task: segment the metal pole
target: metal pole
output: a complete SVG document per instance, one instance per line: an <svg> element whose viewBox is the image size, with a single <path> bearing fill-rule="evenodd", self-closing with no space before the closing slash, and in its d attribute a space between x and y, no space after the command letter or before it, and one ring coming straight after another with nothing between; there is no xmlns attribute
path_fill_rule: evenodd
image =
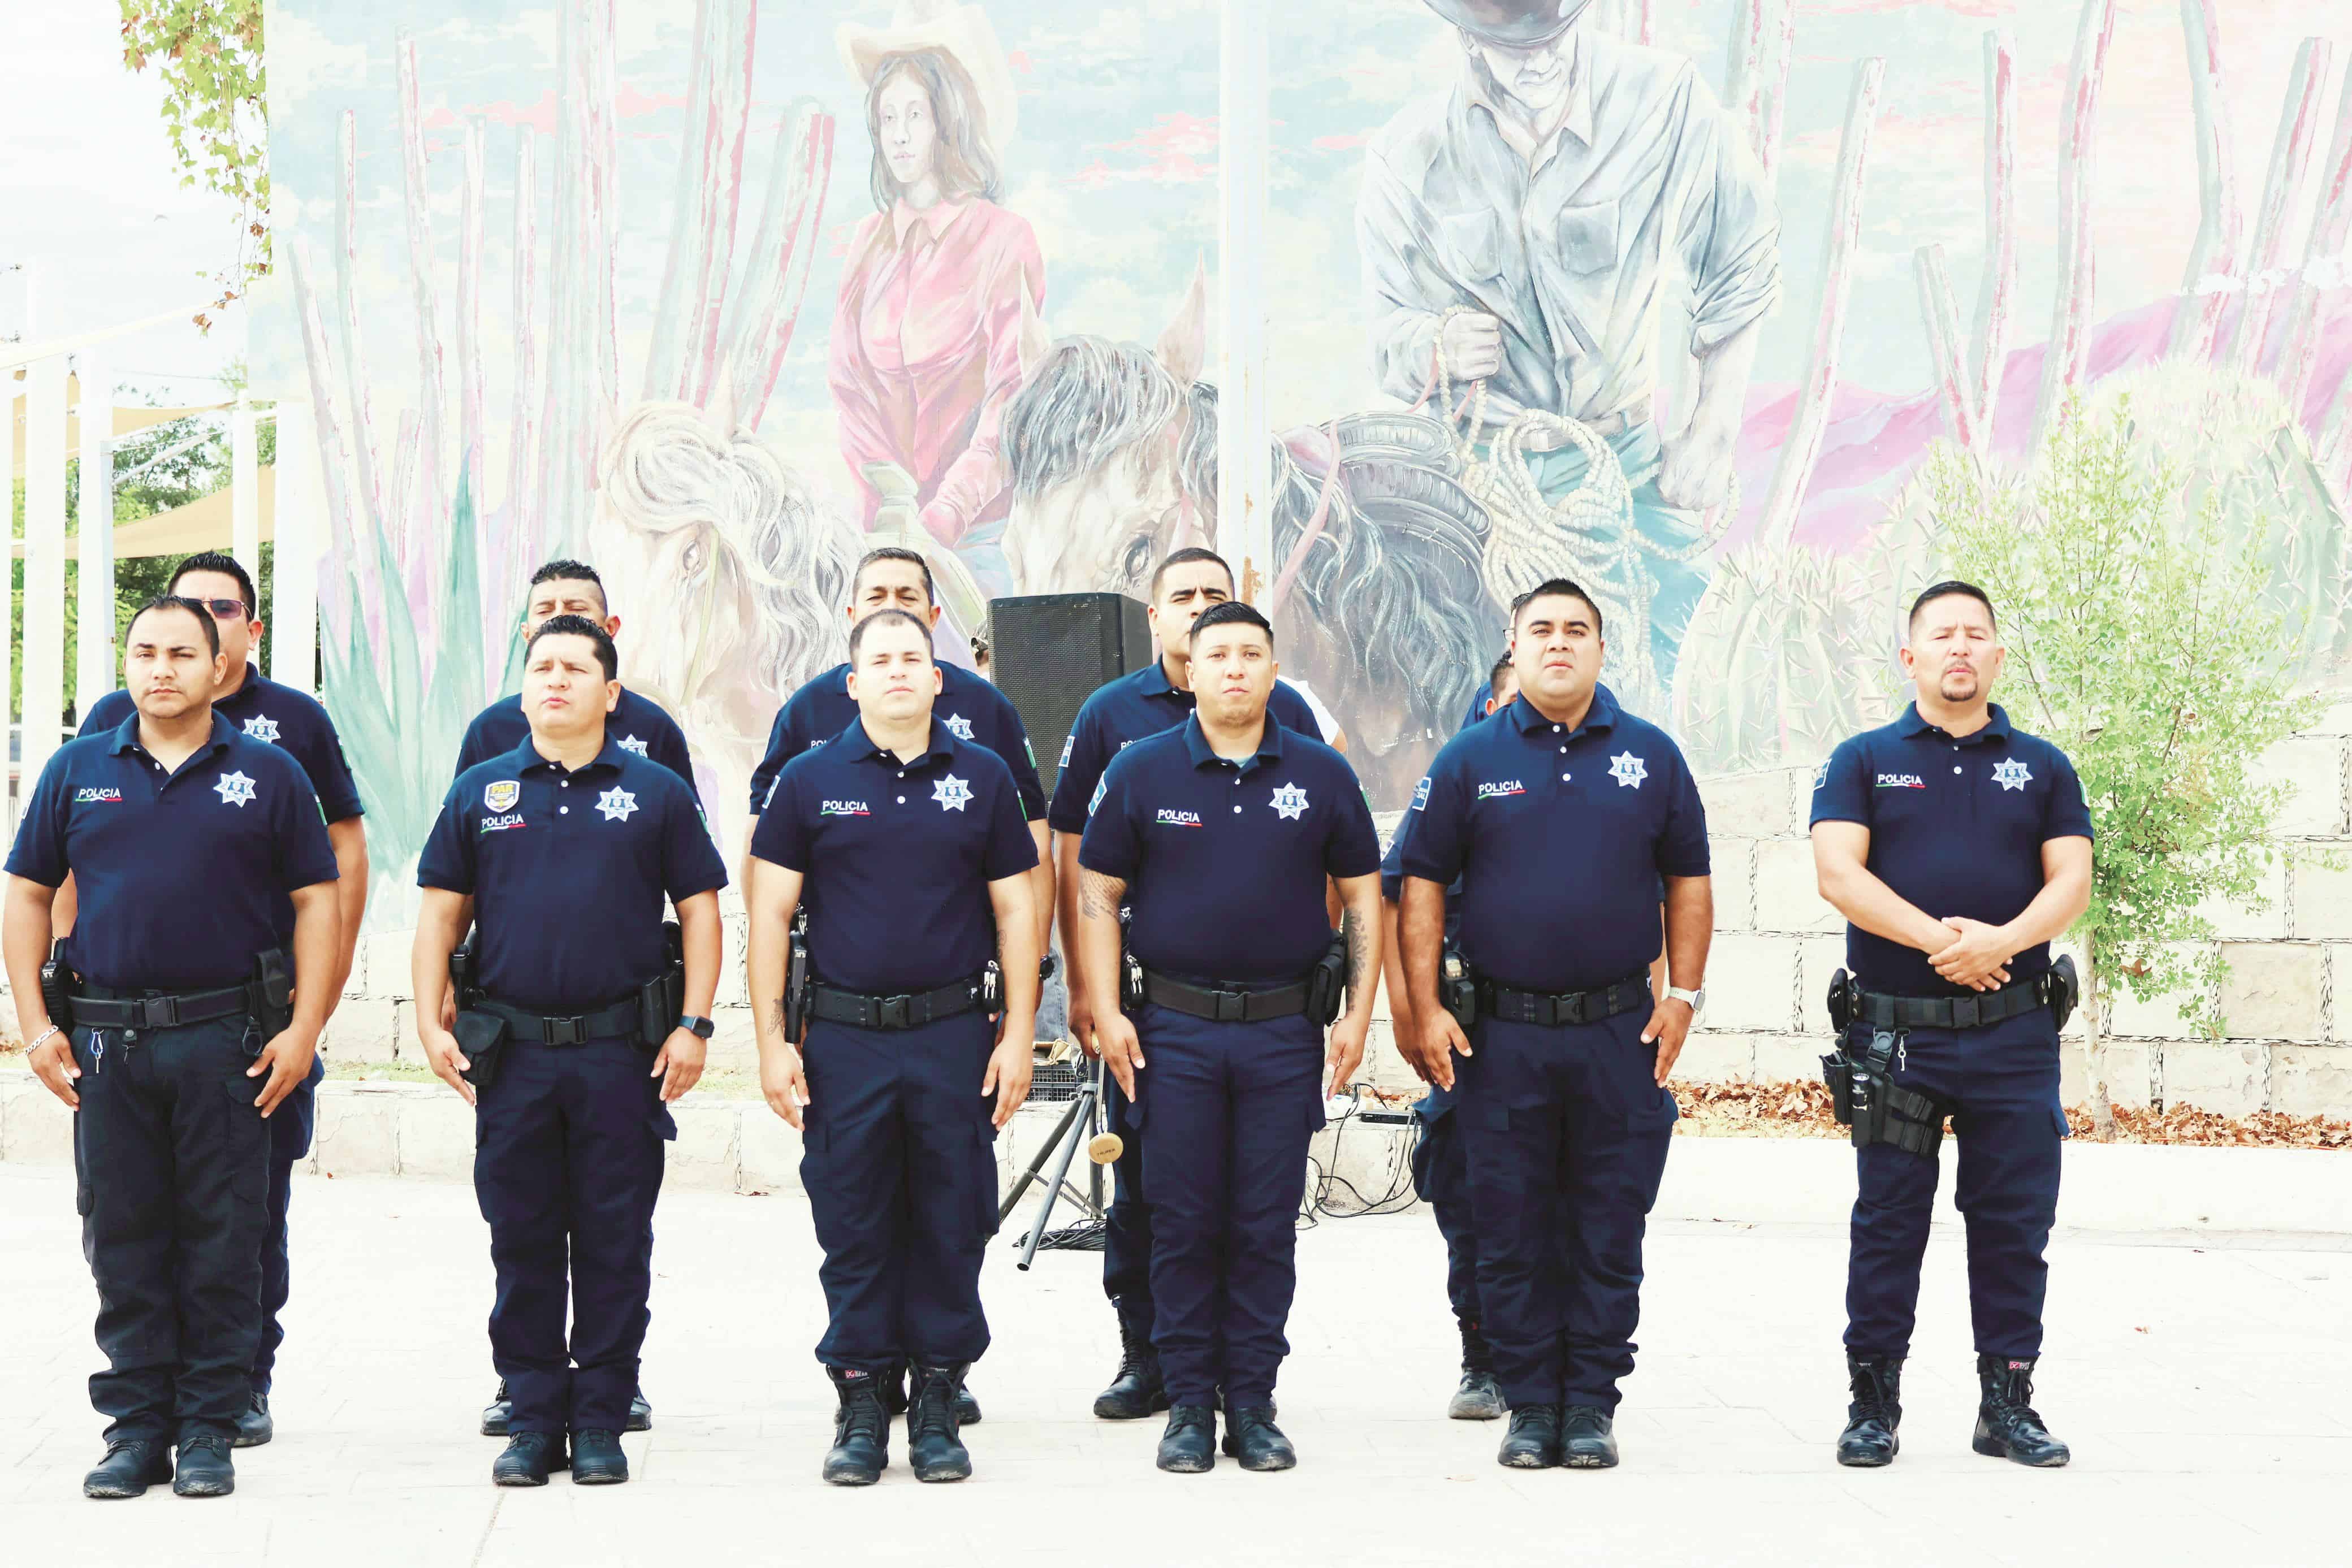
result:
<svg viewBox="0 0 2352 1568"><path fill-rule="evenodd" d="M25 558L23 703L20 779L26 794L59 743L65 665L64 643L67 381L67 356L56 353L26 366L26 486Z"/></svg>
<svg viewBox="0 0 2352 1568"><path fill-rule="evenodd" d="M1219 510L1215 534L1220 552L1234 566L1238 596L1257 602L1273 583L1271 425L1266 399L1268 328L1264 274L1268 179L1270 10L1262 0L1222 0L1220 41L1219 451Z"/></svg>
<svg viewBox="0 0 2352 1568"><path fill-rule="evenodd" d="M278 439L275 466L274 577L264 650L268 677L309 694L317 694L318 566L323 535L320 525L326 504L313 410L306 396L283 399L277 407Z"/></svg>
<svg viewBox="0 0 2352 1568"><path fill-rule="evenodd" d="M257 581L259 571L259 501L257 474L257 424L255 412L242 392L231 414L231 483L232 554Z"/></svg>
<svg viewBox="0 0 2352 1568"><path fill-rule="evenodd" d="M78 716L86 717L94 703L116 686L113 523L113 452L110 382L103 365L86 353L77 356L81 392L79 405L79 480L78 504L78 653L75 686Z"/></svg>

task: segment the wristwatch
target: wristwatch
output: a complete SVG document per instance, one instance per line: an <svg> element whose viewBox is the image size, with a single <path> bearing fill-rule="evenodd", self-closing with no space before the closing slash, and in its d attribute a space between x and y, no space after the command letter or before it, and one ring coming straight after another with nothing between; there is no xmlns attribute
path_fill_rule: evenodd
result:
<svg viewBox="0 0 2352 1568"><path fill-rule="evenodd" d="M1687 989L1670 986L1666 987L1665 997L1681 1000L1691 1008L1695 1019L1703 1009L1706 995L1704 987Z"/></svg>
<svg viewBox="0 0 2352 1568"><path fill-rule="evenodd" d="M702 1040L707 1040L711 1039L715 1031L715 1023L709 1018L692 1015L683 1015L678 1021L678 1027L685 1029Z"/></svg>

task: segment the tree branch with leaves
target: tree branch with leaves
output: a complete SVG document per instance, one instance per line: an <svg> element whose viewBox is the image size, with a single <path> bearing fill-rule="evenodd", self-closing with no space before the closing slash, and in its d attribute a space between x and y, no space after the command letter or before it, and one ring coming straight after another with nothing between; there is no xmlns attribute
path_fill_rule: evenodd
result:
<svg viewBox="0 0 2352 1568"><path fill-rule="evenodd" d="M165 89L162 114L186 186L201 185L236 204L239 250L235 267L213 277L221 291L211 310L223 309L271 269L263 0L119 0L124 63L133 73L155 68ZM195 317L198 327L210 329L209 312Z"/></svg>

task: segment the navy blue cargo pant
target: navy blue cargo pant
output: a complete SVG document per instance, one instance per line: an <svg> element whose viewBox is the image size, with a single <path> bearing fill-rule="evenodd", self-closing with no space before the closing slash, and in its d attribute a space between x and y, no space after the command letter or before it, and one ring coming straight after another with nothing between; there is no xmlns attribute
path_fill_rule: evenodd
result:
<svg viewBox="0 0 2352 1568"><path fill-rule="evenodd" d="M1155 1310L1151 1283L1153 1234L1150 1211L1144 1194L1144 1138L1127 1098L1106 1072L1104 1089L1107 1127L1122 1139L1122 1153L1112 1167L1113 1191L1105 1223L1103 1277L1104 1293L1114 1302L1123 1323L1148 1342L1152 1337Z"/></svg>
<svg viewBox="0 0 2352 1568"><path fill-rule="evenodd" d="M264 1081L245 1076L264 1041L248 1019L239 1015L175 1029L74 1030L80 1107L75 1122L77 1206L100 1301L95 1334L110 1369L90 1378L91 1403L110 1420L106 1440L183 1441L200 1436L230 1437L246 1407L260 1321L260 1262L270 1129L254 1104Z"/></svg>
<svg viewBox="0 0 2352 1568"><path fill-rule="evenodd" d="M1478 1255L1478 1296L1498 1382L1511 1406L1550 1404L1616 1408L1619 1383L1633 1366L1646 1218L1658 1191L1677 1113L1672 1095L1654 1082L1654 1046L1641 1041L1648 1009L1637 1009L1595 1024L1550 1028L1481 1019L1474 1028L1474 1055L1458 1061L1455 1118L1463 1121Z"/></svg>
<svg viewBox="0 0 2352 1568"><path fill-rule="evenodd" d="M1471 1206L1465 1152L1453 1092L1433 1085L1413 1108L1419 1132L1412 1156L1412 1173L1416 1197L1430 1205L1447 1249L1447 1294L1454 1315L1463 1325L1475 1329L1480 1323L1476 1278L1478 1252Z"/></svg>
<svg viewBox="0 0 2352 1568"><path fill-rule="evenodd" d="M289 1237L289 1223L292 1172L310 1154L315 1131L317 1086L325 1075L325 1060L315 1057L311 1073L281 1102L267 1124L270 1131L270 1158L261 1263L262 1328L250 1379L253 1392L267 1395L272 1388L276 1357L286 1334L278 1318L290 1296Z"/></svg>
<svg viewBox="0 0 2352 1568"><path fill-rule="evenodd" d="M991 1342L978 1287L987 1243L997 1228L993 1098L980 1093L994 1043L994 1023L977 1010L912 1030L876 1030L813 1020L803 1050L809 1089L801 1172L824 1258L819 1270L830 1317L815 1354L828 1367L884 1375L903 1363L937 1365L976 1362Z"/></svg>
<svg viewBox="0 0 2352 1568"><path fill-rule="evenodd" d="M1908 1030L1892 1069L1895 1083L1928 1096L1948 1113L1958 1147L1955 1203L1964 1219L1974 1337L1978 1353L2022 1359L2040 1354L2047 1271L2043 1254L2055 1215L2066 1123L2059 1103L2059 1043L2053 1019L2044 1009L1967 1030ZM1903 1357L1909 1352L1922 1263L1939 1175L1939 1161L1879 1143L1856 1151L1858 1195L1852 1217L1845 1343L1855 1354ZM1849 1030L1849 1051L1866 1051L1873 1031L1858 1024Z"/></svg>
<svg viewBox="0 0 2352 1568"><path fill-rule="evenodd" d="M1171 1399L1176 1405L1211 1406L1221 1388L1226 1409L1272 1405L1276 1374L1289 1348L1284 1333L1296 1289L1296 1221L1304 1189L1308 1143L1324 1120L1320 1091L1324 1052L1321 1029L1302 1015L1256 1023L1215 1023L1150 1004L1133 1016L1146 1064L1128 1120L1140 1125L1151 1185L1153 1338Z"/></svg>
<svg viewBox="0 0 2352 1568"><path fill-rule="evenodd" d="M496 1082L478 1091L475 1180L480 1209L490 1228L497 1292L488 1324L494 1364L512 1402L509 1432L547 1434L625 1428L649 1320L651 1223L676 1124L649 1073L653 1057L635 1038L606 1037L575 1047L550 1046L537 1040L509 1040Z"/></svg>

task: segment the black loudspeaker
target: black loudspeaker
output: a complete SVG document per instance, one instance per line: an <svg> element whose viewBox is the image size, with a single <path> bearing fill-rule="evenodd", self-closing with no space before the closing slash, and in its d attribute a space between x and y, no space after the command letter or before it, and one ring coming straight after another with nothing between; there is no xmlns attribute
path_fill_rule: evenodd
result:
<svg viewBox="0 0 2352 1568"><path fill-rule="evenodd" d="M1036 754L1042 781L1049 798L1055 785L1065 743L1086 700L1100 686L1142 667L1155 657L1144 604L1118 593L1097 592L1004 598L991 601L991 674L1019 713Z"/></svg>

